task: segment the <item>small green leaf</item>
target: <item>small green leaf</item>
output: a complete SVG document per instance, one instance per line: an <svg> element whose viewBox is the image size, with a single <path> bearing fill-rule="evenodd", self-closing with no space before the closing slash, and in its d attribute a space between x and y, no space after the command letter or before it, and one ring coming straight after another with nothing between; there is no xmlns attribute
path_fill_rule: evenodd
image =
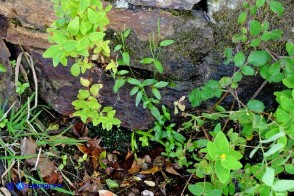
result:
<svg viewBox="0 0 294 196"><path fill-rule="evenodd" d="M247 13L245 12L243 12L239 15L238 20L238 24L242 24L241 25L245 22L247 17Z"/></svg>
<svg viewBox="0 0 294 196"><path fill-rule="evenodd" d="M143 81L142 84L144 86L149 86L156 83L158 81L154 79L147 79Z"/></svg>
<svg viewBox="0 0 294 196"><path fill-rule="evenodd" d="M250 44L250 46L254 47L258 47L260 45L261 41L261 39L259 38L257 38L253 40L252 41Z"/></svg>
<svg viewBox="0 0 294 196"><path fill-rule="evenodd" d="M88 21L85 22L83 19L81 22L80 28L80 32L84 35L92 28L92 24Z"/></svg>
<svg viewBox="0 0 294 196"><path fill-rule="evenodd" d="M250 9L250 14L251 16L255 16L257 12L257 7L256 6L252 6L248 9Z"/></svg>
<svg viewBox="0 0 294 196"><path fill-rule="evenodd" d="M263 7L266 1L267 0L256 0L256 7L261 8L259 7Z"/></svg>
<svg viewBox="0 0 294 196"><path fill-rule="evenodd" d="M262 36L261 38L263 41L267 41L271 40L276 41L282 38L283 34L283 31L278 29L276 29L272 31L265 31Z"/></svg>
<svg viewBox="0 0 294 196"><path fill-rule="evenodd" d="M135 85L141 85L141 82L138 80L134 78L128 78L128 83Z"/></svg>
<svg viewBox="0 0 294 196"><path fill-rule="evenodd" d="M289 174L293 175L294 173L294 165L292 164L285 164L285 171Z"/></svg>
<svg viewBox="0 0 294 196"><path fill-rule="evenodd" d="M207 151L212 160L217 160L220 155L220 153L217 146L215 145L216 144L210 141L208 141L207 146Z"/></svg>
<svg viewBox="0 0 294 196"><path fill-rule="evenodd" d="M120 88L126 83L126 80L122 78L120 78L116 80L114 86L113 85L113 90L116 94Z"/></svg>
<svg viewBox="0 0 294 196"><path fill-rule="evenodd" d="M124 31L123 36L125 38L127 38L129 35L131 31L131 29L126 29L128 30Z"/></svg>
<svg viewBox="0 0 294 196"><path fill-rule="evenodd" d="M254 73L254 69L250 66L243 66L242 65L241 70L244 75L251 76L253 76L255 72Z"/></svg>
<svg viewBox="0 0 294 196"><path fill-rule="evenodd" d="M80 26L79 28L79 17L77 16L68 24L67 29L67 30L72 36L73 34L73 36L78 34Z"/></svg>
<svg viewBox="0 0 294 196"><path fill-rule="evenodd" d="M153 58L145 58L139 61L141 62L139 63L144 64L150 64L154 62L156 60Z"/></svg>
<svg viewBox="0 0 294 196"><path fill-rule="evenodd" d="M268 139L264 140L261 140L261 143L268 143L278 140L280 138L285 136L285 133L284 132L280 132L272 136Z"/></svg>
<svg viewBox="0 0 294 196"><path fill-rule="evenodd" d="M266 166L266 170L263 176L262 175L262 180L267 186L271 187L273 184L274 183L275 171L273 168L267 167Z"/></svg>
<svg viewBox="0 0 294 196"><path fill-rule="evenodd" d="M0 63L0 74L2 72L6 72L7 70L7 69L4 65Z"/></svg>
<svg viewBox="0 0 294 196"><path fill-rule="evenodd" d="M96 97L98 94L100 90L103 86L102 84L95 84L90 88L90 92L92 96Z"/></svg>
<svg viewBox="0 0 294 196"><path fill-rule="evenodd" d="M143 92L141 91L139 91L136 96L136 100L135 102L136 108L138 106L142 98Z"/></svg>
<svg viewBox="0 0 294 196"><path fill-rule="evenodd" d="M116 182L110 179L106 179L106 183L109 188L112 189L119 188L119 184Z"/></svg>
<svg viewBox="0 0 294 196"><path fill-rule="evenodd" d="M280 16L282 16L285 10L282 4L283 3L281 3L277 1L271 1L269 2L270 8L271 10L276 13Z"/></svg>
<svg viewBox="0 0 294 196"><path fill-rule="evenodd" d="M154 87L157 88L162 88L166 87L169 83L167 82L162 81L155 83Z"/></svg>
<svg viewBox="0 0 294 196"><path fill-rule="evenodd" d="M60 50L60 46L58 45L53 45L51 46L43 53L43 57L46 58L52 58L57 54L61 52Z"/></svg>
<svg viewBox="0 0 294 196"><path fill-rule="evenodd" d="M222 167L223 167L229 170L236 170L242 168L242 164L238 161L237 161L235 157L229 155L225 155L225 158L221 160L221 163Z"/></svg>
<svg viewBox="0 0 294 196"><path fill-rule="evenodd" d="M68 52L70 52L74 50L74 48L75 50L78 44L78 42L74 40L69 40L67 41L63 44L63 48Z"/></svg>
<svg viewBox="0 0 294 196"><path fill-rule="evenodd" d="M272 189L275 191L286 191L293 190L294 188L294 180L279 180L277 181L273 184Z"/></svg>
<svg viewBox="0 0 294 196"><path fill-rule="evenodd" d="M160 46L163 47L170 45L176 42L173 40L164 40L160 42Z"/></svg>
<svg viewBox="0 0 294 196"><path fill-rule="evenodd" d="M89 45L89 41L87 37L86 36L84 37L78 42L77 47L77 51L82 51L80 50L88 49Z"/></svg>
<svg viewBox="0 0 294 196"><path fill-rule="evenodd" d="M80 12L84 12L90 4L90 0L81 0L79 6L79 10Z"/></svg>
<svg viewBox="0 0 294 196"><path fill-rule="evenodd" d="M259 34L261 31L261 26L260 22L256 20L252 20L251 22L250 20L250 35L255 36L259 35Z"/></svg>
<svg viewBox="0 0 294 196"><path fill-rule="evenodd" d="M234 62L237 67L241 67L245 62L245 57L244 53L240 51L240 52L237 53L234 58Z"/></svg>
<svg viewBox="0 0 294 196"><path fill-rule="evenodd" d="M264 103L258 100L253 99L251 100L247 103L247 105L248 109L252 111L263 112L265 108L264 104L262 104Z"/></svg>
<svg viewBox="0 0 294 196"><path fill-rule="evenodd" d="M76 63L72 65L71 70L71 74L76 77L81 73L81 71L80 67L78 63Z"/></svg>
<svg viewBox="0 0 294 196"><path fill-rule="evenodd" d="M159 73L163 73L163 67L160 61L156 60L155 62L154 60L154 65L157 70Z"/></svg>
<svg viewBox="0 0 294 196"><path fill-rule="evenodd" d="M268 157L272 155L280 150L284 148L284 145L279 143L277 144L275 144L271 145L270 149L266 152L264 153L264 157Z"/></svg>
<svg viewBox="0 0 294 196"><path fill-rule="evenodd" d="M103 39L105 35L105 33L101 32L92 32L89 36L89 40L93 42L101 40L103 40Z"/></svg>
<svg viewBox="0 0 294 196"><path fill-rule="evenodd" d="M255 50L257 51L252 51L249 56L248 59L248 63L249 63L255 66L259 66L258 67L263 65L267 63L266 62L270 59L270 57L267 51L265 50L259 50L261 51Z"/></svg>
<svg viewBox="0 0 294 196"><path fill-rule="evenodd" d="M90 94L89 90L79 90L78 98L82 100L87 98L91 95Z"/></svg>
<svg viewBox="0 0 294 196"><path fill-rule="evenodd" d="M294 54L294 44L290 42L287 42L286 45L286 49L288 53L289 56L293 56Z"/></svg>
<svg viewBox="0 0 294 196"><path fill-rule="evenodd" d="M201 93L200 89L196 88L194 90L193 89L189 95L189 100L192 106L192 107L196 107L200 105L203 100L202 101Z"/></svg>
<svg viewBox="0 0 294 196"><path fill-rule="evenodd" d="M124 63L129 66L130 64L130 57L128 53L129 52L124 52L122 53L123 61Z"/></svg>
<svg viewBox="0 0 294 196"><path fill-rule="evenodd" d="M135 87L134 86L130 92L131 97L132 96L136 94L139 90L139 88L140 87L136 86Z"/></svg>
<svg viewBox="0 0 294 196"><path fill-rule="evenodd" d="M221 181L219 182L226 183L230 178L230 170L226 169L223 166L222 168L221 161L222 160L217 160L215 163L215 168L216 174L218 178Z"/></svg>
<svg viewBox="0 0 294 196"><path fill-rule="evenodd" d="M152 92L155 97L159 100L161 99L161 95L158 89L156 88L152 88Z"/></svg>
<svg viewBox="0 0 294 196"><path fill-rule="evenodd" d="M122 45L120 44L118 45L116 45L113 51L114 52L115 52L119 51L122 47Z"/></svg>
<svg viewBox="0 0 294 196"><path fill-rule="evenodd" d="M227 153L229 150L229 143L224 133L223 132L219 132L216 136L214 140L214 142L219 150L221 154L222 153Z"/></svg>

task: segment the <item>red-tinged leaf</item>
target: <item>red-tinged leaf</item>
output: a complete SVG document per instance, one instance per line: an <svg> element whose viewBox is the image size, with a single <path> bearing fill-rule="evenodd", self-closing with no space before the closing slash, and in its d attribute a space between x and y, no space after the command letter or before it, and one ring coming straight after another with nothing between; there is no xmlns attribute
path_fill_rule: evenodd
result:
<svg viewBox="0 0 294 196"><path fill-rule="evenodd" d="M89 154L92 152L87 148L89 147L87 147L83 144L78 144L76 145L80 151L84 154Z"/></svg>
<svg viewBox="0 0 294 196"><path fill-rule="evenodd" d="M62 183L62 175L58 175L57 173L53 172L51 174L43 178L43 181L49 184L58 184Z"/></svg>

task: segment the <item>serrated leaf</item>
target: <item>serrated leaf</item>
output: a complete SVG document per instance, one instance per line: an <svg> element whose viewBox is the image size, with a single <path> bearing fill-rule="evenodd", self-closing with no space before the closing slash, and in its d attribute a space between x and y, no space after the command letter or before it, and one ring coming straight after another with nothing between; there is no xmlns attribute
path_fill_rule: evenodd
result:
<svg viewBox="0 0 294 196"><path fill-rule="evenodd" d="M282 4L283 3L281 3L277 1L270 1L269 4L271 10L276 13L280 16L282 16L285 10Z"/></svg>
<svg viewBox="0 0 294 196"><path fill-rule="evenodd" d="M267 0L256 0L256 7L261 8L259 7L263 7L266 1Z"/></svg>
<svg viewBox="0 0 294 196"><path fill-rule="evenodd" d="M247 15L247 13L245 12L243 12L239 15L238 20L238 24L242 24L246 21Z"/></svg>
<svg viewBox="0 0 294 196"><path fill-rule="evenodd" d="M258 67L263 65L267 63L266 62L270 59L269 53L268 55L267 51L263 50L255 50L257 51L252 51L249 56L248 59L248 63L249 63L255 66L259 66Z"/></svg>
<svg viewBox="0 0 294 196"><path fill-rule="evenodd" d="M259 38L257 38L253 40L252 41L250 44L250 46L254 47L258 47L260 45L261 41L261 39Z"/></svg>
<svg viewBox="0 0 294 196"><path fill-rule="evenodd" d="M255 72L253 68L250 66L243 66L242 65L241 70L244 75L250 76L253 76Z"/></svg>
<svg viewBox="0 0 294 196"><path fill-rule="evenodd" d="M164 40L160 42L160 46L163 47L170 45L176 42L173 40Z"/></svg>
<svg viewBox="0 0 294 196"><path fill-rule="evenodd" d="M252 111L263 112L265 108L264 104L262 104L264 103L258 100L253 99L251 100L247 103L247 105L248 109Z"/></svg>
<svg viewBox="0 0 294 196"><path fill-rule="evenodd" d="M259 35L259 34L261 31L261 26L260 22L256 20L252 20L251 22L250 20L250 29L249 31L251 36L255 36Z"/></svg>
<svg viewBox="0 0 294 196"><path fill-rule="evenodd" d="M163 67L160 61L156 60L155 62L154 60L154 65L156 69L159 73L163 73Z"/></svg>
<svg viewBox="0 0 294 196"><path fill-rule="evenodd" d="M139 91L136 96L136 100L135 102L136 108L138 106L142 98L143 92L141 91Z"/></svg>
<svg viewBox="0 0 294 196"><path fill-rule="evenodd" d="M271 187L273 184L274 183L275 171L273 168L267 167L266 166L266 170L263 176L262 175L262 180L267 186Z"/></svg>
<svg viewBox="0 0 294 196"><path fill-rule="evenodd" d="M245 62L245 57L244 53L240 51L240 52L237 53L234 58L234 62L237 67L241 67Z"/></svg>

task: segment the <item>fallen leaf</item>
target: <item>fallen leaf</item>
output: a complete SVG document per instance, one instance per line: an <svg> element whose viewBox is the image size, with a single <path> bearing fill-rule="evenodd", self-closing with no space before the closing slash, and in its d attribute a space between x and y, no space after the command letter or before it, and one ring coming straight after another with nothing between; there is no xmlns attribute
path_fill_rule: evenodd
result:
<svg viewBox="0 0 294 196"><path fill-rule="evenodd" d="M84 154L90 154L91 153L87 146L86 146L83 144L78 144L76 145L80 151Z"/></svg>
<svg viewBox="0 0 294 196"><path fill-rule="evenodd" d="M21 155L26 156L24 155L29 155L36 154L37 145L36 144L34 140L25 138L21 140L21 144L20 148L21 152Z"/></svg>
<svg viewBox="0 0 294 196"><path fill-rule="evenodd" d="M169 167L165 167L167 168L165 169L168 173L176 175L181 175L171 166L167 166Z"/></svg>
<svg viewBox="0 0 294 196"><path fill-rule="evenodd" d="M132 165L130 169L127 171L131 174L133 174L139 172L141 168L141 166L137 164L137 160L134 160Z"/></svg>
<svg viewBox="0 0 294 196"><path fill-rule="evenodd" d="M39 169L41 177L43 178L51 174L56 168L55 164L48 158L43 156L39 157L39 161L38 158L33 158L25 160L32 166L36 166L35 165L38 159L38 163L37 168Z"/></svg>
<svg viewBox="0 0 294 196"><path fill-rule="evenodd" d="M5 195L3 196L11 196L11 194L6 188L2 187L0 188L1 192ZM2 195L2 194L1 193L1 195Z"/></svg>
<svg viewBox="0 0 294 196"><path fill-rule="evenodd" d="M43 178L43 181L49 184L61 184L62 182L62 176L61 176L54 172L51 173L51 174Z"/></svg>
<svg viewBox="0 0 294 196"><path fill-rule="evenodd" d="M121 188L126 187L130 186L130 182L127 180L123 180L121 184L120 183L120 187L123 187Z"/></svg>
<svg viewBox="0 0 294 196"><path fill-rule="evenodd" d="M116 195L110 191L106 190L100 190L98 191L99 195L100 196L118 196Z"/></svg>
<svg viewBox="0 0 294 196"><path fill-rule="evenodd" d="M156 183L155 185L155 182L147 180L144 180L144 183L151 187L155 187Z"/></svg>
<svg viewBox="0 0 294 196"><path fill-rule="evenodd" d="M158 166L155 166L150 169L139 172L141 174L152 174L156 173L159 169Z"/></svg>

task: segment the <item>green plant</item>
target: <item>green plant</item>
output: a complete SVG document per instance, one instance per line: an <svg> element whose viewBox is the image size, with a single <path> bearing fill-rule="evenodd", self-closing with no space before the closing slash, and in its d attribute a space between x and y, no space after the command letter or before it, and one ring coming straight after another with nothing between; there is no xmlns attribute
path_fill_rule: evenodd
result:
<svg viewBox="0 0 294 196"><path fill-rule="evenodd" d="M7 69L4 65L0 63L0 74L2 72L6 72L7 70Z"/></svg>
<svg viewBox="0 0 294 196"><path fill-rule="evenodd" d="M20 95L21 94L28 88L29 88L30 84L29 86L29 83L22 83L18 81L17 83L16 92L16 93Z"/></svg>
<svg viewBox="0 0 294 196"><path fill-rule="evenodd" d="M94 67L91 56L92 54L96 59L110 56L109 40L104 40L106 27L109 23L107 16L107 12L111 11L111 5L109 5L104 9L101 0L85 0L81 1L71 0L64 0L60 2L57 0L53 0L55 13L58 19L53 22L52 27L47 29L50 35L48 39L50 42L56 44L51 46L44 52L43 57L48 58L52 58L55 67L60 63L66 66L68 63L67 59L71 57L75 58L75 62L71 67L71 74L74 76L78 76L82 73L83 74L88 70ZM78 97L79 98L72 103L76 110L73 114L73 116L79 116L84 123L92 121L94 125L102 124L103 128L110 130L113 125L119 125L120 121L116 118L114 118L115 112L110 106L103 109L98 99L99 91L103 85L101 84L91 84L90 80L80 77L81 85L89 89L79 91ZM106 66L108 67L112 66L113 62Z"/></svg>

